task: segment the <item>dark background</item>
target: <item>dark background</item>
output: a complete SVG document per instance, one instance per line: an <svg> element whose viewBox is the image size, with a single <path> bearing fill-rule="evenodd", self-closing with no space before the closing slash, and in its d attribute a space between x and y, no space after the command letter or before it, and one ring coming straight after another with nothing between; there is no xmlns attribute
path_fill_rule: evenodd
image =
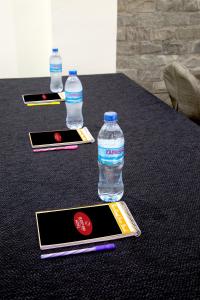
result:
<svg viewBox="0 0 200 300"><path fill-rule="evenodd" d="M199 249L200 241L200 214L200 128L182 115L176 112L121 74L109 74L111 75L80 76L84 90L84 103L83 108L84 122L95 139L103 123L103 113L110 110L118 112L120 125L125 135L125 161L123 172L125 192L123 197L143 234L138 238L133 237L116 241L117 250L41 261L35 218L36 211L66 208L100 203L97 192L98 176L97 151L97 143L81 145L77 151L54 151L43 153L33 153L28 138L28 132L38 132L65 128L66 109L64 103L53 106L26 107L21 99L22 94L40 93L49 92L50 78L43 78L0 80L0 149L1 153L0 162L0 242L0 299L68 299L106 299L199 299L200 289L199 279L200 261Z"/></svg>

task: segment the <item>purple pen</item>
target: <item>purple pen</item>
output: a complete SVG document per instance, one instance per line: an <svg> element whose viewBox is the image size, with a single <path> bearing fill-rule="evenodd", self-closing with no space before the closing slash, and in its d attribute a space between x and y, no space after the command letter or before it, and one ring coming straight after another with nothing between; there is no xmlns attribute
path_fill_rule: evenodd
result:
<svg viewBox="0 0 200 300"><path fill-rule="evenodd" d="M66 150L76 150L78 147L78 145L69 145L71 146L67 146L57 147L47 148L33 149L33 152L44 152L51 151Z"/></svg>
<svg viewBox="0 0 200 300"><path fill-rule="evenodd" d="M92 247L88 248L86 248L74 250L59 252L57 252L49 254L43 254L41 255L41 259L53 258L65 256L72 255L87 253L92 252L105 251L110 250L114 250L116 247L117 246L113 243L109 243L111 244L106 244Z"/></svg>

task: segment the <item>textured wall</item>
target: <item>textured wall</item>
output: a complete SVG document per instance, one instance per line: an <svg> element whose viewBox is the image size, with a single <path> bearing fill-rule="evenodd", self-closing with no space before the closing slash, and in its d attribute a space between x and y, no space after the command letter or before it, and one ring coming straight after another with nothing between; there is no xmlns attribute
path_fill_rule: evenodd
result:
<svg viewBox="0 0 200 300"><path fill-rule="evenodd" d="M166 65L173 61L178 61L184 64L191 69L193 73L200 74L200 0L118 0L118 24L117 47L117 72L123 72L149 90L163 99L167 99L165 92L166 90L163 80L163 70Z"/></svg>

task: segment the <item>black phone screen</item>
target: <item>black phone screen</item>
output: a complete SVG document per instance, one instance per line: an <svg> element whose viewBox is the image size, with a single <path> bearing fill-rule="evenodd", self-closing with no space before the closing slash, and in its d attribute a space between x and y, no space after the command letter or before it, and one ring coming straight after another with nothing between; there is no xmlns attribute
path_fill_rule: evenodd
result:
<svg viewBox="0 0 200 300"><path fill-rule="evenodd" d="M30 136L32 141L32 145L34 146L49 145L61 143L62 144L73 142L79 142L83 140L77 131L78 130L66 130L64 131L60 131L44 132L34 133L30 133Z"/></svg>
<svg viewBox="0 0 200 300"><path fill-rule="evenodd" d="M109 206L110 205L104 205L98 206L88 207L76 209L56 211L47 212L41 213L37 213L37 218L40 236L41 246L59 244L61 244L78 241L102 237L119 234L123 233L122 232Z"/></svg>
<svg viewBox="0 0 200 300"><path fill-rule="evenodd" d="M33 102L42 101L46 102L44 101L57 100L61 100L61 98L58 93L46 93L44 94L40 94L26 95L22 96L24 97L24 102L26 103Z"/></svg>

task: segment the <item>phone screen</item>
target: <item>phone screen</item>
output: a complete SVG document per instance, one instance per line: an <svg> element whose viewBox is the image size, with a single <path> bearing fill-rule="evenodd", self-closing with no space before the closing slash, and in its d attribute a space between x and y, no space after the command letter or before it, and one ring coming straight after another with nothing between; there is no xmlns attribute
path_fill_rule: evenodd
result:
<svg viewBox="0 0 200 300"><path fill-rule="evenodd" d="M101 205L99 206L85 207L81 208L65 210L55 211L36 213L37 220L41 246L44 246L58 244L63 244L72 242L98 238L108 236L115 235L123 233L122 232L109 206L110 205Z"/></svg>
<svg viewBox="0 0 200 300"><path fill-rule="evenodd" d="M62 144L74 142L80 142L83 140L77 131L78 130L66 130L64 131L60 131L44 132L30 133L30 137L32 142L32 146L52 145L55 144Z"/></svg>
<svg viewBox="0 0 200 300"><path fill-rule="evenodd" d="M47 93L43 94L39 94L27 95L23 95L24 99L24 102L27 103L38 102L38 101L42 102L42 101L46 102L44 101L57 100L61 100L61 98L59 94L57 93Z"/></svg>

